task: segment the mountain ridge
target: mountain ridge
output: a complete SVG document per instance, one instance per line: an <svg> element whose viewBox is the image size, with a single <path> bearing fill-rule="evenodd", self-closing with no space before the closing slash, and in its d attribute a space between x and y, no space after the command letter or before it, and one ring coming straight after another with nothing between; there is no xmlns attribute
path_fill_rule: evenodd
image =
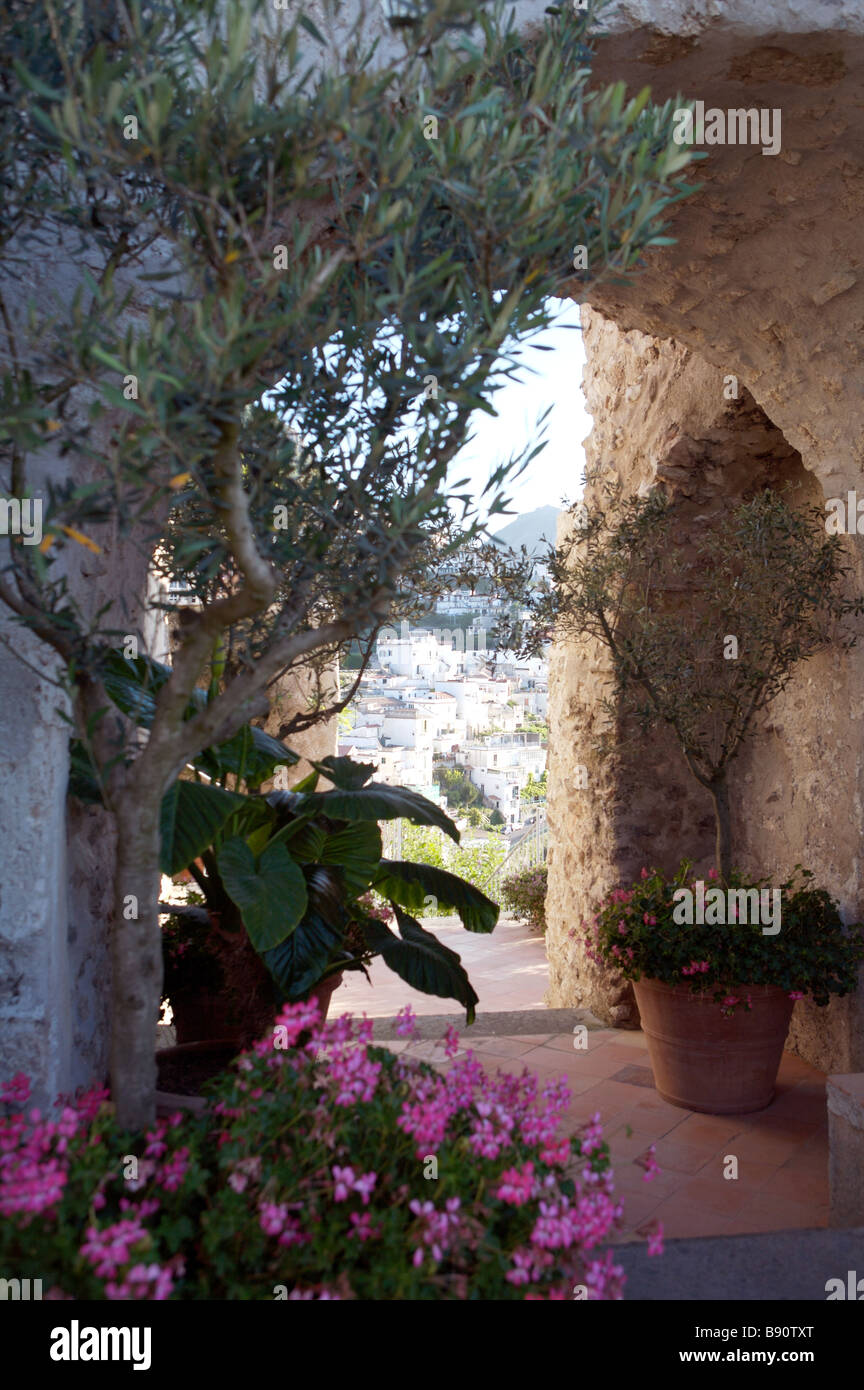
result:
<svg viewBox="0 0 864 1390"><path fill-rule="evenodd" d="M554 544L556 536L556 523L562 509L548 505L520 515L493 536L496 541L515 550L519 550L522 545L533 555L539 555L545 551L544 539Z"/></svg>

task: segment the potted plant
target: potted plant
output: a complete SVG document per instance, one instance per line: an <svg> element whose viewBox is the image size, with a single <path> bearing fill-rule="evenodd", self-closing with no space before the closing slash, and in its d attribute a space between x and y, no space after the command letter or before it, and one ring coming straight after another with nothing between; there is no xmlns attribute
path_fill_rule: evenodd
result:
<svg viewBox="0 0 864 1390"><path fill-rule="evenodd" d="M209 935L196 934L196 959L206 972L207 988L217 987L210 1026L219 1037L251 1042L262 1031L280 1003L328 995L346 969L365 969L377 954L412 987L463 1003L470 1024L478 998L456 953L443 945L410 914L423 908L429 896L458 913L469 931L490 932L497 921L499 908L478 889L445 869L383 858L379 821L405 817L416 825L435 826L459 843L459 829L438 806L411 790L373 783L374 766L331 756L313 764L313 771L290 791L259 792L278 766L297 765L298 755L250 723L227 741L203 750L164 795L161 822L161 869L170 877L190 875L201 896L201 905L160 903L166 919L181 915ZM147 657L127 658L116 652L110 660L106 689L120 712L146 726L171 669ZM98 802L103 794L98 774L81 743L73 742L71 790L81 799ZM364 905L371 890L390 903L399 935ZM189 714L205 707L217 688L196 690ZM169 968L176 976L181 966L169 931ZM195 1023L181 1031L207 1026L200 1008ZM329 791L317 790L322 776L331 783Z"/></svg>
<svg viewBox="0 0 864 1390"><path fill-rule="evenodd" d="M478 998L456 953L443 945L412 916L430 900L457 913L468 931L490 932L498 919L498 907L477 888L444 868L383 858L379 821L405 817L416 824L436 826L458 842L460 832L440 808L415 792L372 782L374 766L330 756L313 764L313 771L292 790L235 795L227 816L211 833L211 844L187 864L173 837L163 846L167 869L188 868L223 936L230 930L238 946L271 980L276 1002L293 1002L315 996L324 1005L346 970L366 970L377 954L412 987L463 1003L470 1024ZM317 790L322 775L333 785L326 791ZM249 1018L259 1034L265 1020ZM181 843L188 843L182 826L176 825ZM387 924L395 918L398 934Z"/></svg>
<svg viewBox="0 0 864 1390"><path fill-rule="evenodd" d="M806 997L824 1007L832 996L854 991L864 953L864 933L860 925L845 929L836 904L825 890L812 886L813 874L797 865L792 877L777 888L732 872L724 889L713 870L707 882L692 878L692 864L685 860L672 878L647 868L632 887L614 889L600 905L584 935L587 952L633 982L659 1095L671 1103L695 1111L738 1114L765 1108L773 1098L776 1077L794 1001Z"/></svg>
<svg viewBox="0 0 864 1390"><path fill-rule="evenodd" d="M780 925L763 934L764 923L706 913L699 932L681 916L671 894L697 891L655 874L636 888L620 889L600 908L595 956L633 980L661 1094L689 1108L727 1113L758 1109L770 1101L794 997L809 992L819 1003L855 988L859 945L856 927L846 943L839 914L827 892L790 880L775 888L732 872L731 771L744 743L752 736L759 716L789 683L796 665L832 645L848 648L857 640L845 619L864 610L863 600L848 589L850 566L838 537L826 535L822 512L795 507L766 487L734 507L724 503L711 518L700 501L698 519L661 489L626 499L610 484L604 508L575 507L571 538L550 556L551 588L533 599L534 619L524 650L531 650L555 628L558 636L596 640L611 657L611 696L603 701L620 747L634 728L643 736L662 723L673 733L688 771L710 797L715 819L715 894L756 890L779 894ZM631 901L636 917L622 911Z"/></svg>

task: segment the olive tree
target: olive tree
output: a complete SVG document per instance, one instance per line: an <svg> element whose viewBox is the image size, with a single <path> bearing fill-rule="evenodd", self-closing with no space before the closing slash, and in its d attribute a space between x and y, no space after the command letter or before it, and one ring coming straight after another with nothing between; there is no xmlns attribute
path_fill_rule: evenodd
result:
<svg viewBox="0 0 864 1390"><path fill-rule="evenodd" d="M532 618L509 638L531 652L542 641L595 639L611 656L611 690L601 703L619 730L629 714L642 734L661 723L673 731L690 774L711 796L716 826L716 868L720 882L727 882L731 868L730 775L734 760L757 726L757 717L787 687L797 666L827 647L851 648L857 637L846 619L864 611L864 602L850 589L851 564L839 538L827 535L822 511L794 506L778 492L765 488L740 504L722 507L694 533L661 487L643 496L623 498L619 486L609 484L602 506L573 505L567 539L549 553L550 579L547 589L531 598ZM600 738L601 752L608 750L608 736Z"/></svg>
<svg viewBox="0 0 864 1390"><path fill-rule="evenodd" d="M504 510L506 479L532 456L531 444L494 470L479 510L450 471L472 420L514 372L515 346L549 323L549 296L583 288L601 275L630 275L662 234L668 203L685 195L688 154L672 141L672 109L616 88L589 91L591 15L550 9L539 32L523 38L500 0L405 0L383 46L372 41L369 16L326 8L343 23L335 44L308 17L264 0L39 0L9 3L1 18L0 181L7 216L0 260L3 283L59 239L80 249L80 282L71 297L32 296L22 309L2 304L3 430L11 495L36 496L33 462L49 440L65 462L65 475L44 493L44 538L37 548L12 539L0 579L0 601L55 654L44 673L59 684L116 826L111 1085L121 1124L140 1127L154 1114L153 1032L163 980L158 919L160 807L167 789L203 748L238 731L282 673L328 662L358 632L370 640L403 600ZM66 576L69 550L97 547L108 532L189 590L169 679L157 687L146 732L110 712L109 675L133 648L111 611L85 615ZM328 717L341 702L323 693L292 727ZM196 703L195 690L209 680L212 699Z"/></svg>

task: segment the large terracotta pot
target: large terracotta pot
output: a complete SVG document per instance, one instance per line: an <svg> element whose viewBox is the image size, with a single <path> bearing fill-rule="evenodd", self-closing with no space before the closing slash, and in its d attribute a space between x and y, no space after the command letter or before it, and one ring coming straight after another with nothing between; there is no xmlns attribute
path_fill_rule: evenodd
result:
<svg viewBox="0 0 864 1390"><path fill-rule="evenodd" d="M156 1056L158 1082L156 1095L157 1112L163 1114L182 1109L199 1114L206 1107L206 1099L199 1095L173 1091L171 1083L172 1073L179 1065L181 1072L188 1072L189 1067L199 1074L194 1084L199 1085L227 1067L240 1049L236 1038L223 1038L196 1041L158 1050Z"/></svg>
<svg viewBox="0 0 864 1390"><path fill-rule="evenodd" d="M332 995L342 982L345 973L341 971L328 977L321 981L309 991L309 998L318 1000L321 1018L326 1019L328 1015Z"/></svg>
<svg viewBox="0 0 864 1390"><path fill-rule="evenodd" d="M240 1041L243 1035L241 1028L232 1021L226 1021L226 1015L229 1011L221 994L203 990L188 990L171 995L176 1041L180 1045L232 1037Z"/></svg>
<svg viewBox="0 0 864 1390"><path fill-rule="evenodd" d="M751 997L751 1011L737 1010L727 1018L709 995L692 994L686 985L670 985L644 978L633 984L659 1096L673 1104L689 1110L714 1114L741 1114L765 1108L773 1100L775 1083L793 1007L786 990L769 986L737 986L732 993Z"/></svg>

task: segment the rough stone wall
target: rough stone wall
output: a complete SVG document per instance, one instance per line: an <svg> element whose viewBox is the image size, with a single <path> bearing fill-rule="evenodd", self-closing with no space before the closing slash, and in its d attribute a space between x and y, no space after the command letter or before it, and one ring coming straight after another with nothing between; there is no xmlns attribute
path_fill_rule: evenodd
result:
<svg viewBox="0 0 864 1390"><path fill-rule="evenodd" d="M299 764L287 770L287 785L291 785L312 771L308 758L320 759L337 753L338 735L337 719L333 718L301 733L290 734L286 731L293 715L305 712L320 694L331 700L338 689L338 680L334 670L328 681L326 672L319 684L311 672L294 671L286 673L270 688L269 695L271 702L270 711L261 726L272 736L282 740L302 756ZM331 785L323 778L318 786L322 791Z"/></svg>
<svg viewBox="0 0 864 1390"><path fill-rule="evenodd" d="M826 496L840 495L858 479L864 453L864 393L862 386L864 303L864 254L860 233L864 202L864 40L849 32L783 33L777 13L762 35L747 34L734 23L703 22L701 30L678 38L645 29L600 41L595 69L597 83L623 78L635 91L649 83L657 100L680 95L721 109L766 108L782 112L780 154L765 157L758 146L709 146L694 173L702 189L672 212L672 231L678 243L646 258L644 271L628 286L604 286L591 293L591 302L621 327L678 341L740 379L823 484ZM857 10L859 28L864 26L864 12Z"/></svg>
<svg viewBox="0 0 864 1390"><path fill-rule="evenodd" d="M0 649L0 738L6 751L0 783L0 839L3 869L0 896L0 1071L5 1077L21 1069L30 1073L40 1103L104 1077L107 1063L109 1002L103 984L110 974L108 935L113 887L113 842L110 819L104 811L66 800L69 727L61 715L67 705L62 691L38 677L38 672L57 673L50 653L18 625L4 618L1 629L10 644ZM134 634L139 626L132 585L137 578L139 595L144 589L146 559L102 528L100 556L70 550L65 561L71 590L87 614L110 602L114 609L106 621ZM69 464L58 465L55 477L61 477Z"/></svg>

